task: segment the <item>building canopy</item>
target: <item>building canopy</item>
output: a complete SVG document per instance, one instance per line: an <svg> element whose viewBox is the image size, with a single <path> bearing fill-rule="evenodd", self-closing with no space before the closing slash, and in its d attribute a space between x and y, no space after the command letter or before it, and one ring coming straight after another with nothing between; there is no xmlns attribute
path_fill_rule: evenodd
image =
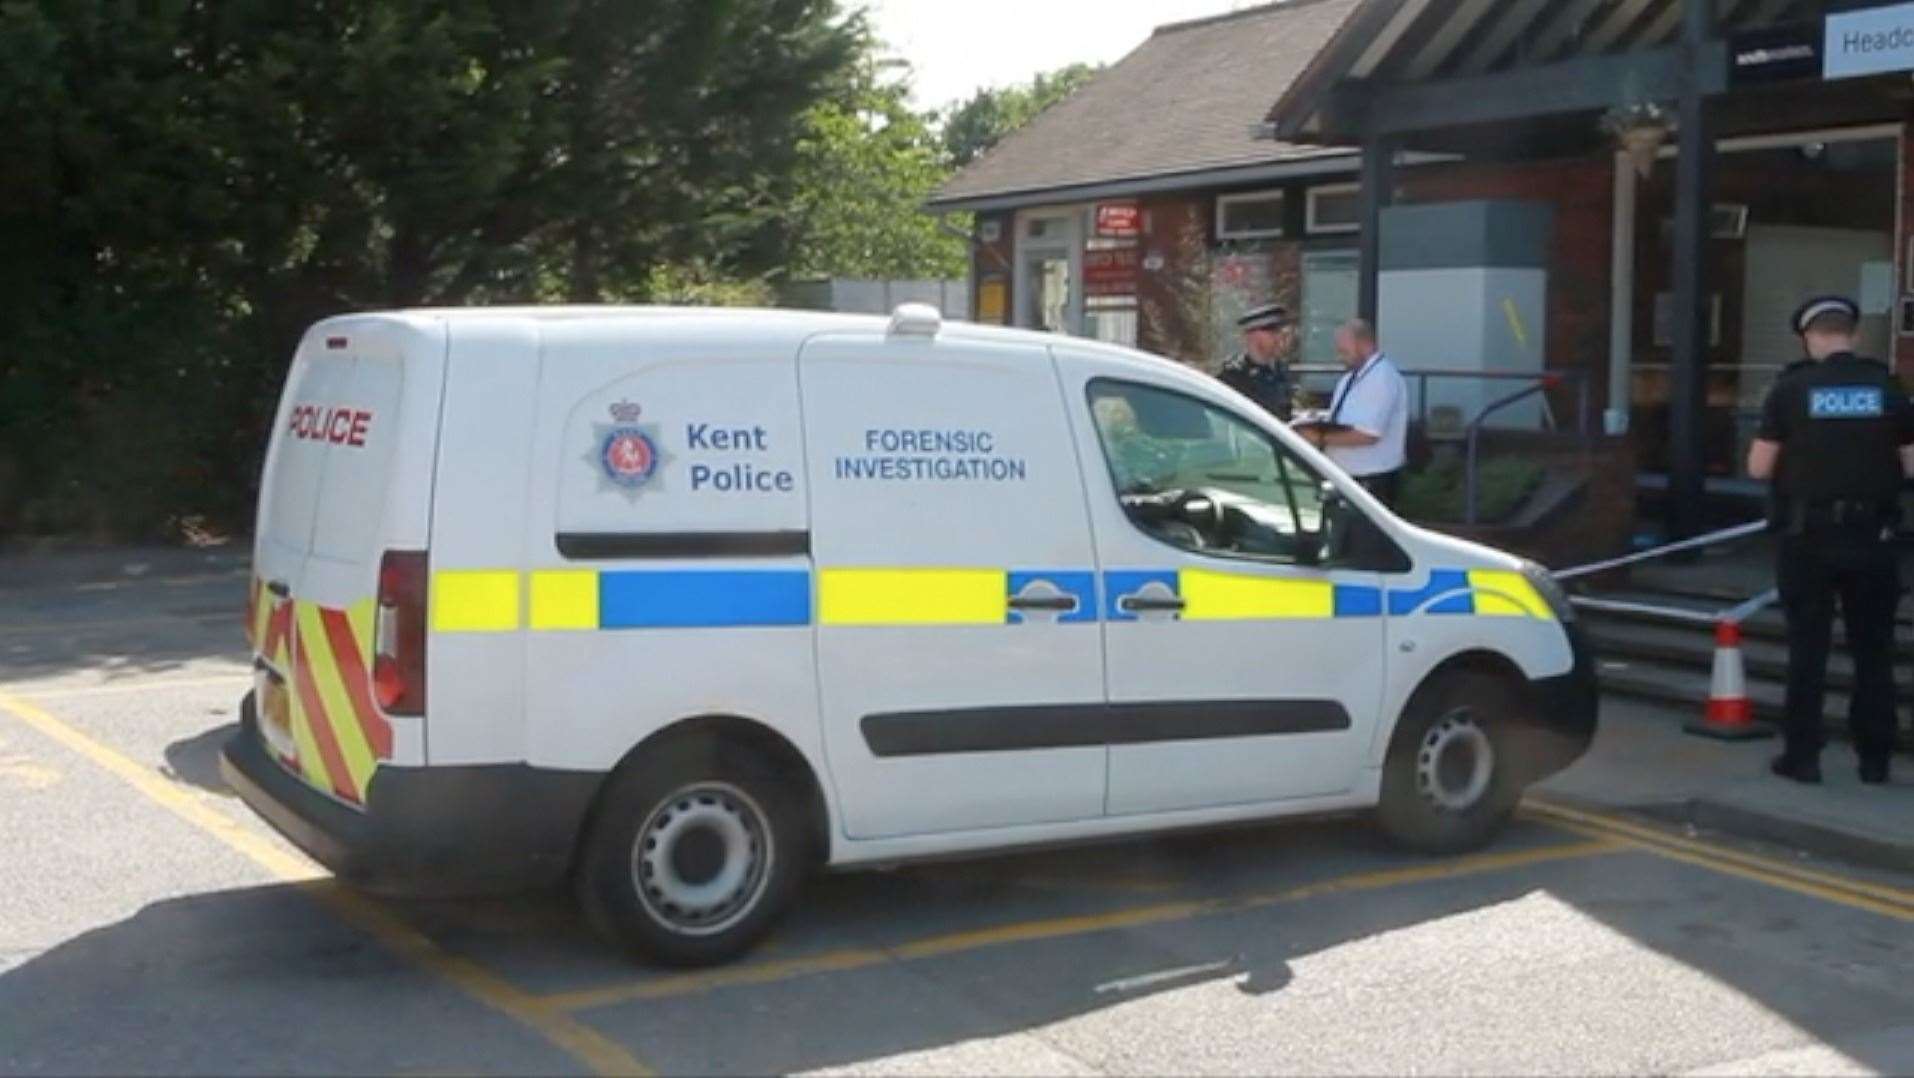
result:
<svg viewBox="0 0 1914 1078"><path fill-rule="evenodd" d="M1523 141L1525 151L1581 149L1560 143L1564 133L1597 136L1594 124L1550 128L1543 121L1602 111L1620 104L1673 101L1691 78L1704 97L1728 90L1730 42L1765 29L1810 28L1829 5L1810 0L1715 0L1709 54L1696 59L1681 47L1684 0L1363 0L1303 74L1280 96L1267 118L1275 135L1290 142L1345 144L1390 137L1406 147L1467 151L1483 149L1492 124L1494 141ZM1791 94L1785 86L1766 90L1752 86L1735 95L1715 120L1723 136L1772 116L1767 101ZM1821 97L1830 117L1854 118L1854 103ZM1800 122L1813 122L1794 102L1788 110Z"/></svg>

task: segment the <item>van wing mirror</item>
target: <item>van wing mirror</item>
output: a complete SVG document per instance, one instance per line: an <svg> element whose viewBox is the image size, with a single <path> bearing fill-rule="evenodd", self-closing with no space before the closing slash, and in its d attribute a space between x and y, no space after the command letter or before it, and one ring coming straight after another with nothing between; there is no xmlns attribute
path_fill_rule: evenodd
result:
<svg viewBox="0 0 1914 1078"><path fill-rule="evenodd" d="M1380 572L1407 572L1411 567L1408 557L1382 527L1356 506L1332 483L1324 481L1321 491L1321 525L1313 543L1305 539L1304 546L1315 551L1315 564Z"/></svg>
<svg viewBox="0 0 1914 1078"><path fill-rule="evenodd" d="M1300 536L1298 555L1299 562L1306 565L1334 565L1339 561L1347 545L1345 538L1349 521L1355 514L1334 484L1325 480L1320 483L1318 490L1318 517L1315 530L1306 532Z"/></svg>

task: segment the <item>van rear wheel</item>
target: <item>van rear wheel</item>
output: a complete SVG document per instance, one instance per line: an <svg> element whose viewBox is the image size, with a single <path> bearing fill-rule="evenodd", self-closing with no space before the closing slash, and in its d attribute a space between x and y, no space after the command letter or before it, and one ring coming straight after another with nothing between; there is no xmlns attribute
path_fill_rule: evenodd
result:
<svg viewBox="0 0 1914 1078"><path fill-rule="evenodd" d="M1472 672L1457 672L1439 676L1416 692L1395 730L1384 766L1378 817L1385 831L1397 842L1422 852L1452 853L1478 849L1491 842L1507 822L1520 795L1511 734L1518 717L1518 703L1512 688L1503 679Z"/></svg>
<svg viewBox="0 0 1914 1078"><path fill-rule="evenodd" d="M583 846L575 884L582 909L597 929L639 956L674 966L699 966L723 962L746 950L768 930L790 902L809 862L799 800L757 758L727 745L686 741L648 750L615 773Z"/></svg>

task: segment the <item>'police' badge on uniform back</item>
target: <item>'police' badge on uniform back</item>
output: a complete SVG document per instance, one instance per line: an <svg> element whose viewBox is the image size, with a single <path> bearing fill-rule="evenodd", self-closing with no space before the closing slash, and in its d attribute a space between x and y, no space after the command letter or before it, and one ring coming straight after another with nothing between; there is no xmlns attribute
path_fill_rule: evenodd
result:
<svg viewBox="0 0 1914 1078"><path fill-rule="evenodd" d="M1812 389L1809 396L1809 417L1818 420L1860 419L1881 418L1884 414L1884 392L1878 386L1838 386Z"/></svg>

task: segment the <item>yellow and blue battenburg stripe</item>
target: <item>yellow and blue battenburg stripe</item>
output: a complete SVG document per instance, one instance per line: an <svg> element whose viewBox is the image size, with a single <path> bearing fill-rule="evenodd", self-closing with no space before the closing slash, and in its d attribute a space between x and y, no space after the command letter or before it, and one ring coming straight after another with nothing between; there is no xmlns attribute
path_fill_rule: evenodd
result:
<svg viewBox="0 0 1914 1078"><path fill-rule="evenodd" d="M1008 621L1008 572L998 569L950 568L858 568L825 568L818 571L818 620L821 625L855 626L996 625Z"/></svg>
<svg viewBox="0 0 1914 1078"><path fill-rule="evenodd" d="M502 632L527 627L539 631L806 626L811 625L811 574L804 570L538 570L525 575L509 571L451 571L433 574L431 626L437 632ZM520 619L520 575L529 577L527 593L529 617Z"/></svg>
<svg viewBox="0 0 1914 1078"><path fill-rule="evenodd" d="M825 568L818 571L818 622L823 625L852 626L967 625L1021 624L1029 616L1015 604L1025 598L1037 599L1064 625L1097 622L1096 573L1086 570L1014 570L923 568Z"/></svg>
<svg viewBox="0 0 1914 1078"><path fill-rule="evenodd" d="M1139 620L1140 614L1129 608L1128 599L1153 596L1182 600L1176 616L1187 621L1308 619L1337 619L1419 615L1510 616L1554 620L1551 609L1521 572L1497 570L1433 570L1422 587L1384 590L1376 587L1188 568L1168 571L1115 571L1104 573L1104 618L1116 622Z"/></svg>
<svg viewBox="0 0 1914 1078"><path fill-rule="evenodd" d="M1554 618L1548 605L1519 572L1495 570L1434 570L1419 588L1390 588L1206 569L1148 570L838 567L817 570L669 569L611 570L439 570L432 579L431 624L436 632L585 631L746 627L1014 625L1041 619L1067 625L1138 621L1131 600L1168 599L1174 618L1190 621L1312 620L1442 615Z"/></svg>
<svg viewBox="0 0 1914 1078"><path fill-rule="evenodd" d="M1142 616L1128 606L1127 599L1152 596L1181 599L1184 605L1176 616L1188 621L1275 620L1379 617L1384 609L1381 588L1210 570L1186 569L1165 571L1114 571L1105 573L1105 619L1115 622L1136 621Z"/></svg>

